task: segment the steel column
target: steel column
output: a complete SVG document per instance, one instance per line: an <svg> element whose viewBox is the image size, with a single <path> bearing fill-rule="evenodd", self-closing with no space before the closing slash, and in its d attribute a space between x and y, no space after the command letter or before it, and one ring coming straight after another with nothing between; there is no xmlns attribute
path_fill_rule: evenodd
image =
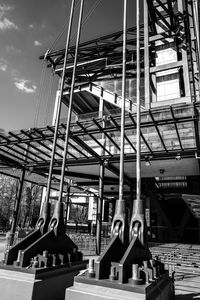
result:
<svg viewBox="0 0 200 300"><path fill-rule="evenodd" d="M103 88L101 87L100 91L99 106L99 117L102 118L104 113L104 105L103 92Z"/></svg>
<svg viewBox="0 0 200 300"><path fill-rule="evenodd" d="M144 77L145 87L145 106L148 110L150 107L150 75L149 52L149 31L148 12L148 7L147 0L143 0L144 4L144 73L145 79Z"/></svg>
<svg viewBox="0 0 200 300"><path fill-rule="evenodd" d="M141 121L140 98L140 29L139 31L140 25L140 0L137 0L136 4L136 8L137 16L136 15L137 25L137 78L136 87L137 103L137 107L136 111L137 115L136 140L136 199L133 205L133 210L130 225L129 237L130 243L133 239L136 235L140 241L144 246L145 242L145 232L144 206L143 200L141 197L141 129L140 131L141 125L140 126Z"/></svg>
<svg viewBox="0 0 200 300"><path fill-rule="evenodd" d="M138 204L140 201L142 205L141 196L141 163L140 159L141 147L140 125L141 121L140 108L140 0L137 0L137 5L136 9L137 15L137 80L136 84L137 100L137 119L136 138L137 141L136 146L136 157L137 155L136 162L136 197ZM143 213L142 210L141 213Z"/></svg>
<svg viewBox="0 0 200 300"><path fill-rule="evenodd" d="M182 44L181 51L182 55L183 71L184 83L185 93L185 97L191 98L191 90L190 83L189 72L188 59L186 47L185 48ZM183 2L183 0L178 0L177 2L178 6L178 10L180 14L184 15ZM184 28L184 20L181 22L180 20L180 26L181 24Z"/></svg>
<svg viewBox="0 0 200 300"><path fill-rule="evenodd" d="M125 128L125 108L126 86L126 58L127 36L127 0L124 0L123 24L123 51L122 74L122 91L121 114L121 124L120 147L121 148L120 155L120 163L119 186L119 198L116 202L115 213L112 224L111 232L112 236L117 235L118 235L122 243L126 242L125 241L125 232L126 228L125 224L127 220L126 221L125 208L125 201L123 197L124 187L124 160Z"/></svg>
<svg viewBox="0 0 200 300"><path fill-rule="evenodd" d="M102 217L103 199L104 181L104 174L105 168L103 162L101 162L99 172L100 170L99 179L99 192L97 206L96 230L96 254L99 255L100 255L101 249L101 237L102 221Z"/></svg>
<svg viewBox="0 0 200 300"><path fill-rule="evenodd" d="M123 58L122 83L122 88L121 117L121 128L120 143L121 147L120 156L120 172L119 191L119 200L123 202L123 198L124 178L124 145L125 125L125 107L126 87L126 45L127 33L126 35L127 29L127 0L124 0L124 7L123 26Z"/></svg>
<svg viewBox="0 0 200 300"><path fill-rule="evenodd" d="M65 221L65 225L67 225L67 220L69 211L70 199L70 192L71 186L69 183L67 190L67 197L66 206Z"/></svg>

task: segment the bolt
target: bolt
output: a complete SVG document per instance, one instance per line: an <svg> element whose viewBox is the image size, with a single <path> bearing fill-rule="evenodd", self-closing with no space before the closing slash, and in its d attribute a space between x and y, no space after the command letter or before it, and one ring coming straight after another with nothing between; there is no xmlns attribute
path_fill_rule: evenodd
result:
<svg viewBox="0 0 200 300"><path fill-rule="evenodd" d="M132 279L137 280L139 278L138 275L138 264L132 264Z"/></svg>
<svg viewBox="0 0 200 300"><path fill-rule="evenodd" d="M110 280L116 280L117 278L116 271L116 267L115 266L111 266L111 271L109 277Z"/></svg>
<svg viewBox="0 0 200 300"><path fill-rule="evenodd" d="M94 259L90 259L89 262L88 273L88 277L93 278L91 277L95 277L94 264Z"/></svg>

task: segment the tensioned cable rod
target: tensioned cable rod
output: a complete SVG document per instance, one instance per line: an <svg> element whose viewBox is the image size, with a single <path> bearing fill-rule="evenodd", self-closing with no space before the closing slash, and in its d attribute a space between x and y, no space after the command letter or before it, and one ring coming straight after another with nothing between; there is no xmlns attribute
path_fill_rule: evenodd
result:
<svg viewBox="0 0 200 300"><path fill-rule="evenodd" d="M64 183L65 172L65 168L67 156L68 146L69 137L70 129L71 116L72 112L72 108L73 96L75 81L75 76L77 61L78 53L78 49L80 38L81 28L82 18L83 12L84 0L81 0L79 16L77 36L76 43L75 55L74 60L74 67L72 76L72 80L70 94L69 104L68 111L68 115L66 127L65 136L65 142L64 147L63 160L61 173L60 186L58 202L62 202L63 187ZM65 56L65 63L63 67L63 81L65 78L65 72L66 66L67 56Z"/></svg>
<svg viewBox="0 0 200 300"><path fill-rule="evenodd" d="M49 200L51 185L52 176L54 160L58 131L60 117L62 101L62 96L64 87L65 75L65 71L67 63L67 59L69 46L71 33L72 24L74 9L75 0L72 0L71 4L71 8L69 22L67 37L66 44L65 58L64 61L63 72L61 80L60 93L58 101L56 116L56 120L54 137L53 141L51 157L51 161L49 171L47 188L46 195L46 202L50 201Z"/></svg>

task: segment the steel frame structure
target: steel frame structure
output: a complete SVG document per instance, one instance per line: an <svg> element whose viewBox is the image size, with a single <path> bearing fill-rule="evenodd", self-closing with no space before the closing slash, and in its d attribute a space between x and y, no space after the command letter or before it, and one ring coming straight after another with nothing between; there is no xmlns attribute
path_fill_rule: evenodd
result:
<svg viewBox="0 0 200 300"><path fill-rule="evenodd" d="M199 26L195 22L193 1L183 0L169 1L163 0L155 0L157 1L147 0L146 14L147 18L144 18L144 25L140 25L140 34L141 58L140 62L141 68L141 76L146 76L148 80L150 73L150 80L145 82L149 87L151 81L151 90L154 91L155 87L153 87L154 78L156 73L178 67L181 73L183 70L184 89L183 93L187 97L191 96L194 102L199 95L199 60L198 39L193 38L199 34L194 30ZM111 34L80 44L78 56L78 63L76 71L76 87L85 83L98 81L118 79L122 78L122 42L123 32L121 31ZM165 44L175 42L177 48L178 58L177 62L157 67L155 66L156 42L160 41ZM134 78L136 75L136 27L132 27L127 30L126 78ZM47 60L48 66L53 68L58 75L61 75L65 50L59 50L40 57ZM75 47L71 46L69 50L66 72L65 89L69 88Z"/></svg>
<svg viewBox="0 0 200 300"><path fill-rule="evenodd" d="M180 107L173 106L159 109L152 109L141 113L141 133L143 149L141 153L141 158L143 161L147 157L151 157L151 160L164 159L169 159L176 156L178 152L182 157L193 158L199 154L200 145L199 144L199 115L200 104L196 103ZM88 165L96 163L100 164L102 160L108 160L109 164L106 168L118 176L118 172L111 163L116 163L119 159L120 146L117 144L115 134L119 133L120 116L106 116L107 122L107 126L103 129L102 122L102 118L83 121L78 121L71 124L68 155L67 166L71 166ZM6 136L0 135L0 154L1 164L9 166L13 168L25 168L41 175L43 169L45 175L48 169L50 161L50 155L53 142L54 130L54 126L48 126L44 128L33 128L30 130L22 130L17 133L9 132ZM135 114L127 113L125 120L125 135L126 145L130 147L125 156L125 161L134 161L136 157L135 144L129 131L135 132L136 127ZM65 124L60 124L59 128L57 144L55 155L56 155L55 168L58 168L62 162L61 152L63 151L63 145ZM162 129L169 125L172 133L173 129L174 139L178 141L176 148L171 147L165 137L165 130ZM190 141L185 145L185 138L182 132L186 123L190 125L192 129L187 137ZM101 133L105 134L108 143L105 146L98 141L98 137ZM151 128L152 135L157 139L157 143L153 146L149 137L148 128ZM126 184L131 182L131 178L126 178ZM88 140L93 141L90 147L87 142ZM100 156L98 153L103 151L104 155ZM70 178L70 173L66 169L66 173ZM113 147L112 154L109 148ZM162 118L158 115L162 113Z"/></svg>
<svg viewBox="0 0 200 300"><path fill-rule="evenodd" d="M141 114L141 137L142 143L141 160L145 161L148 157L153 161L175 158L178 154L183 158L199 158L200 149L199 130L199 61L199 39L197 29L197 21L194 17L194 2L187 0L146 0L144 7L144 24L140 26L140 59L141 75L144 79L145 85L145 108ZM107 116L102 115L85 121L79 119L75 122L71 122L70 126L65 177L69 178L74 177L85 179L92 178L92 182L88 183L84 181L80 182L83 186L96 184L97 180L96 175L84 174L67 170L70 166L104 165L105 169L110 171L115 176L104 178L104 185L115 182L119 175L119 169L115 166L118 162L121 149L117 139L120 132L121 119L119 115L112 115L107 105ZM55 134L57 134L57 140L55 144L55 158L53 166L53 173L56 181L59 182L60 169L63 161L64 142L66 138L65 134L68 124L59 124L57 133L54 126L48 126L44 128L34 128L17 132L10 132L5 135L0 135L0 166L21 169L32 173L32 177L25 175L25 179L36 182L47 176L51 162L51 152L53 147ZM78 49L74 89L79 90L87 84L91 85L99 81L122 80L123 31L119 31L79 45ZM178 70L180 83L181 97L175 101L180 105L172 104L161 108L155 105L157 95L156 80L157 74L171 70ZM125 150L124 162L136 161L136 146L134 135L137 124L135 114L129 111L125 116L125 145L130 150ZM126 79L136 78L136 27L127 29L126 54ZM174 42L177 54L177 61L161 65L156 65L156 54L160 43L167 46ZM63 103L65 95L71 91L72 76L76 50L76 46L69 46L64 81ZM40 59L46 59L49 67L53 68L56 74L61 77L63 72L65 49L48 53ZM134 178L124 175L124 184L133 187ZM86 102L86 107L92 107L90 102L77 93L79 100ZM169 131L173 132L174 145L166 137ZM99 102L103 97L102 89L100 89ZM99 141L104 135L105 144ZM7 173L4 168L1 172ZM64 184L68 185L67 179ZM153 136L154 143L151 142Z"/></svg>

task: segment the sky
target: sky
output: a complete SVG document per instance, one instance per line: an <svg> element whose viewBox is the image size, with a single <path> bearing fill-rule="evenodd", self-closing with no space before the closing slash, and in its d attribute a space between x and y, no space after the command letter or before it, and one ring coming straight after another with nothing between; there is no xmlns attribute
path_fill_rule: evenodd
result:
<svg viewBox="0 0 200 300"><path fill-rule="evenodd" d="M43 54L53 46L53 50L59 49L64 47L67 33L67 27L71 0L0 0L0 129L7 131L31 128L32 127L42 127L51 123L58 79L46 65L45 61L39 60L39 56ZM117 31L122 29L123 0L85 0L83 19L83 25L81 33L81 40L84 41ZM134 13L133 0L128 0L128 26L134 26ZM78 14L78 5L81 0L76 0L74 19L76 21ZM74 21L72 38L75 36L76 28L76 22Z"/></svg>

